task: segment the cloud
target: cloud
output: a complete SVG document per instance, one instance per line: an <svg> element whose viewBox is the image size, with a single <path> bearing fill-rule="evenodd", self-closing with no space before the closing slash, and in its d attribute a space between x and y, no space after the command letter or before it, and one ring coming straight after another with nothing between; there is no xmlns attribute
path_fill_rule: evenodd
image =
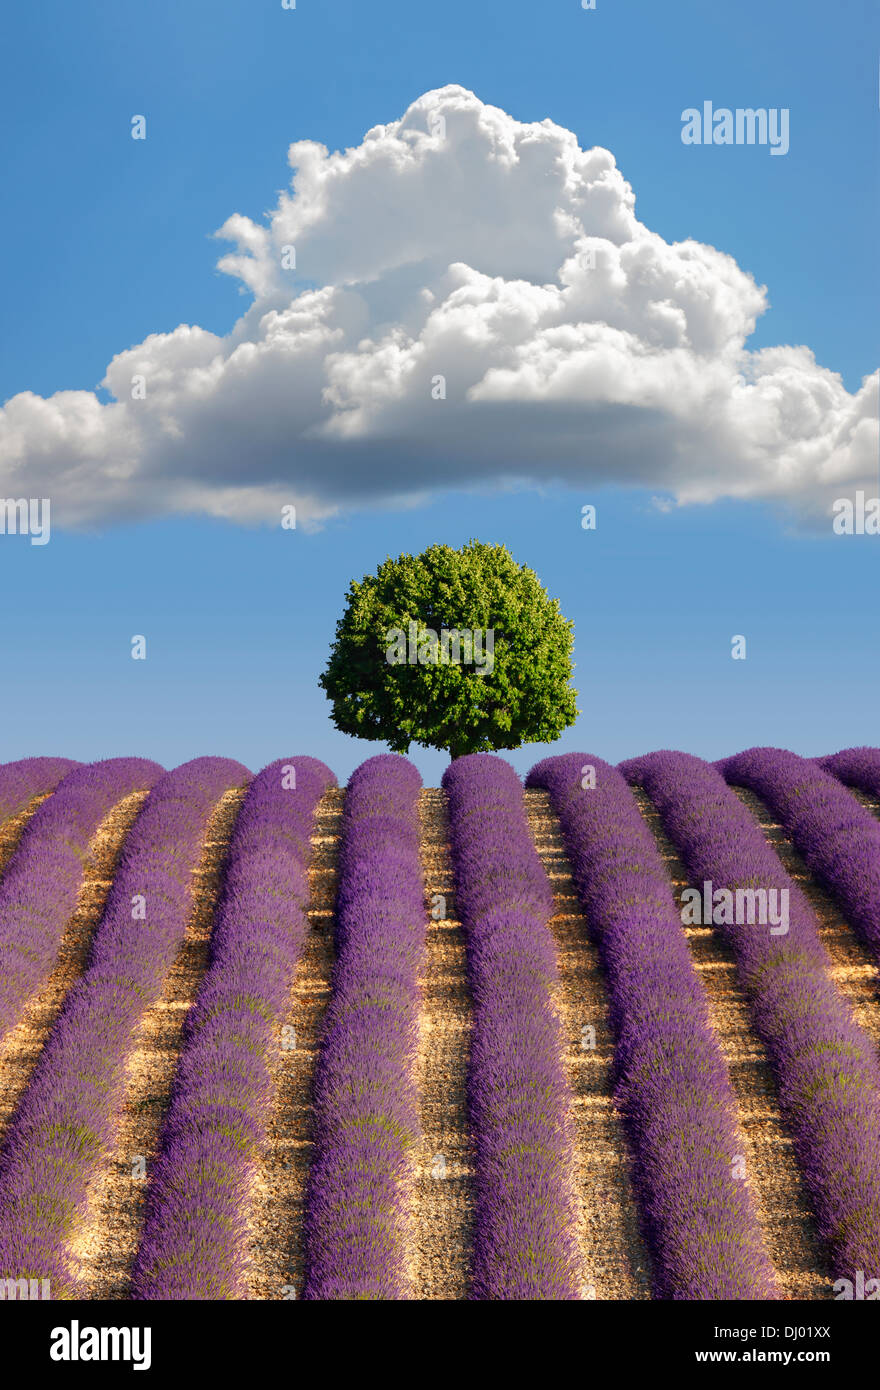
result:
<svg viewBox="0 0 880 1390"><path fill-rule="evenodd" d="M582 487L611 483L649 487L685 504L734 497L782 501L804 516L828 515L833 497L876 484L878 373L853 394L804 347L747 348L767 294L729 255L693 240L670 245L636 219L633 191L606 149L581 150L574 135L550 121L523 125L462 88L453 85L420 97L399 121L369 130L358 148L333 153L309 140L290 146L293 181L263 226L237 213L216 234L235 247L218 262L254 300L225 338L187 324L116 354L102 384L114 399L104 404L91 392L20 393L0 410L0 495L51 496L54 524L75 526L182 513L274 521L291 501L306 523L347 508L405 504L443 488L553 482Z"/></svg>

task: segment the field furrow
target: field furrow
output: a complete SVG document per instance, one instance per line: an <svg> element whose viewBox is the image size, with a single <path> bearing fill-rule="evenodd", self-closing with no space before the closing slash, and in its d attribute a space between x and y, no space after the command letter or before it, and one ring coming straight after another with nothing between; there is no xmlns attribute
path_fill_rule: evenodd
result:
<svg viewBox="0 0 880 1390"><path fill-rule="evenodd" d="M419 859L418 795L422 780L414 766L402 758L386 754L364 762L349 781L344 808L336 920L336 954L330 1002L324 1022L314 1082L315 1131L306 1207L306 1299L401 1299L409 1296L412 1151L418 1137L418 1101L415 1070L421 1001L418 984L424 949L423 887Z"/></svg>
<svg viewBox="0 0 880 1390"><path fill-rule="evenodd" d="M758 794L784 828L807 865L840 906L849 923L880 962L880 824L836 777L814 762L777 748L753 748L716 764L730 785L743 787Z"/></svg>
<svg viewBox="0 0 880 1390"><path fill-rule="evenodd" d="M473 1160L467 1108L467 1074L472 1023L472 1008L463 935L456 913L446 794L440 789L425 789L420 796L421 860L425 883L427 928L426 952L421 984L423 998L417 1068L421 1137L415 1152L414 1274L413 1283L415 1297L428 1300L460 1300L467 1297L470 1276L473 1212Z"/></svg>
<svg viewBox="0 0 880 1390"><path fill-rule="evenodd" d="M113 1126L113 1141L90 1185L84 1217L71 1244L77 1298L116 1299L130 1297L132 1266L141 1240L145 1202L180 1055L184 1024L206 970L214 913L232 832L245 792L236 787L222 794L210 817L191 881L192 903L181 942L157 998L140 1019L126 1063L122 1094Z"/></svg>
<svg viewBox="0 0 880 1390"><path fill-rule="evenodd" d="M123 798L101 822L88 844L75 909L62 934L55 966L44 986L29 999L20 1022L10 1030L0 1045L0 1142L25 1090L69 991L85 970L92 938L100 920L126 838L147 796L147 791L137 791Z"/></svg>
<svg viewBox="0 0 880 1390"><path fill-rule="evenodd" d="M577 1233L588 1282L589 1298L631 1300L650 1298L650 1257L641 1236L629 1154L623 1122L614 1100L614 1045L605 979L598 948L591 939L574 884L562 832L546 791L526 790L524 797L533 839L554 890L557 911L548 923L556 942L560 984L559 997L573 1105L573 1120L575 1145L573 1182L579 1215Z"/></svg>
<svg viewBox="0 0 880 1390"><path fill-rule="evenodd" d="M127 839L119 867L90 950L87 968L70 990L8 1128L0 1163L0 1267L50 1281L54 1297L72 1296L83 1264L93 1255L95 1226L89 1214L90 1184L100 1176L102 1160L113 1144L125 1089L126 1066L139 1025L159 997L193 911L192 873L199 863L206 831L221 796L248 780L247 769L226 759L197 759L162 777L149 795ZM146 1154L130 1154L129 1182L146 1175ZM196 910L209 910L210 895L196 894ZM81 1283L90 1288L88 1270Z"/></svg>
<svg viewBox="0 0 880 1390"><path fill-rule="evenodd" d="M89 844L102 822L119 802L137 790L150 789L163 773L159 765L140 758L119 758L75 768L65 776L56 793L43 801L27 824L0 882L0 1041L20 1019L28 1000L45 986L53 971L66 925L75 911Z"/></svg>
<svg viewBox="0 0 880 1390"><path fill-rule="evenodd" d="M72 760L64 758L36 757L0 764L0 826L20 815L33 805L36 798L43 799L54 790L68 773L81 765Z"/></svg>
<svg viewBox="0 0 880 1390"><path fill-rule="evenodd" d="M805 894L817 921L818 933L831 961L829 973L849 1005L858 1024L872 1040L876 1054L880 1056L880 963L866 943L856 935L835 900L810 871L782 825L757 794L741 787L734 787L734 791L760 827L769 845L777 855L786 872Z"/></svg>
<svg viewBox="0 0 880 1390"><path fill-rule="evenodd" d="M268 765L250 785L235 823L210 942L210 962L185 1021L182 1046L155 1162L151 1164L142 1236L133 1267L132 1288L135 1299L239 1299L245 1296L249 1246L249 1223L257 1154L265 1136L265 1123L271 1099L268 1057L280 1048L295 1046L295 1039L281 1034L279 1026L307 931L308 875L314 811L322 793L335 780L324 764L305 758Z"/></svg>
<svg viewBox="0 0 880 1390"><path fill-rule="evenodd" d="M571 857L576 887L598 944L608 980L615 1045L615 1094L625 1117L643 1223L652 1254L653 1296L676 1299L762 1299L778 1297L778 1286L763 1241L751 1192L742 1180L735 1100L716 1036L710 1027L705 995L696 976L665 868L622 773L589 754L573 754L543 760L530 771L526 785L548 791Z"/></svg>
<svg viewBox="0 0 880 1390"><path fill-rule="evenodd" d="M334 960L334 928L338 878L338 862L345 791L336 788L326 791L317 806L309 880L308 932L281 1027L294 1042L292 1049L279 1048L268 1060L273 1103L255 1177L252 1214L248 1298L265 1300L300 1298L305 1280L304 1224L306 1192L314 1144L313 1082L325 1012L329 1001Z"/></svg>
<svg viewBox="0 0 880 1390"><path fill-rule="evenodd" d="M46 791L35 794L23 808L5 818L0 825L0 875L1 877L8 863L18 846L25 829L39 807L53 793Z"/></svg>
<svg viewBox="0 0 880 1390"><path fill-rule="evenodd" d="M830 963L808 900L788 875L746 808L726 784L718 768L686 754L660 753L622 764L626 778L643 786L659 811L662 824L681 855L692 885L687 920L717 928L736 956L739 978L748 997L755 1027L765 1043L778 1088L780 1108L792 1140L830 1267L836 1279L874 1278L880 1270L880 1170L877 1165L880 1124L880 1070L869 1038L858 1026L830 976Z"/></svg>
<svg viewBox="0 0 880 1390"><path fill-rule="evenodd" d="M753 1026L748 1002L739 982L735 955L727 942L712 927L690 926L683 928L707 1000L710 1022L726 1062L737 1103L738 1123L746 1164L747 1180L754 1195L759 1222L782 1289L789 1299L827 1299L830 1295L829 1271L812 1217L810 1198L804 1187L789 1134L781 1116L776 1084L764 1044ZM669 874L679 911L689 880L683 862L662 826L659 813L642 787L633 787L634 794Z"/></svg>

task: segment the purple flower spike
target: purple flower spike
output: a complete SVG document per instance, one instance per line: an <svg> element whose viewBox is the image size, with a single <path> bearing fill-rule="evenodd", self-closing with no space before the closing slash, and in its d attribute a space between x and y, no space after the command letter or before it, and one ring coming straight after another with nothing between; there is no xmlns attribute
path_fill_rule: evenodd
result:
<svg viewBox="0 0 880 1390"><path fill-rule="evenodd" d="M67 773L80 765L67 758L35 757L20 760L0 765L0 824L21 813L35 796L53 791Z"/></svg>
<svg viewBox="0 0 880 1390"><path fill-rule="evenodd" d="M410 1152L419 1135L418 1098L414 1073L421 999L418 981L425 945L426 923L419 849L418 796L422 781L415 767L400 755L379 755L360 765L348 783L343 817L336 924L337 959L314 1084L314 1158L309 1182L306 1219L306 1299L401 1299L409 1296L406 1249Z"/></svg>
<svg viewBox="0 0 880 1390"><path fill-rule="evenodd" d="M133 1272L134 1299L204 1300L245 1298L248 1198L255 1157L265 1137L272 1099L269 1053L279 1042L279 1029L308 930L310 842L318 800L337 780L322 762L301 756L270 764L253 780L237 820L211 943L211 961L185 1026L184 1045L148 1193L144 1229Z"/></svg>
<svg viewBox="0 0 880 1390"><path fill-rule="evenodd" d="M475 1150L475 1220L471 1298L489 1300L572 1300L581 1296L572 1183L571 1095L564 1064L564 1038L552 994L558 982L555 942L547 924L555 909L551 885L532 841L518 777L507 762L488 754L473 754L454 760L442 779L448 795L456 900L463 924L474 1009L468 1095Z"/></svg>
<svg viewBox="0 0 880 1390"><path fill-rule="evenodd" d="M52 1299L74 1296L65 1243L85 1205L90 1177L112 1140L114 1120L124 1092L126 1060L138 1022L159 996L165 978L184 937L192 906L192 878L212 811L225 791L245 783L250 775L241 764L218 758L200 758L160 777L144 804L127 839L84 974L71 988L12 1120L0 1158L0 1273L5 1278L49 1279ZM78 770L68 775L62 790L46 803L46 808L63 799ZM126 785L136 776L142 780L150 773L129 768Z"/></svg>
<svg viewBox="0 0 880 1390"><path fill-rule="evenodd" d="M615 1039L616 1098L632 1145L644 1226L652 1255L655 1297L675 1300L764 1299L779 1297L772 1266L765 1250L749 1190L733 1172L739 1149L735 1101L720 1048L710 1026L705 996L696 974L663 862L626 781L618 771L587 753L546 758L530 771L526 786L547 789L562 829L577 890L599 948L607 975ZM583 773L592 767L595 785Z"/></svg>
<svg viewBox="0 0 880 1390"><path fill-rule="evenodd" d="M43 986L53 970L66 923L74 912L88 845L100 824L118 802L134 792L151 787L163 774L160 765L138 758L119 758L75 768L64 776L56 792L40 805L26 827L0 883L0 1039L18 1022L28 998Z"/></svg>
<svg viewBox="0 0 880 1390"><path fill-rule="evenodd" d="M880 799L880 748L866 747L854 747L814 761L821 767L846 785L876 798Z"/></svg>
<svg viewBox="0 0 880 1390"><path fill-rule="evenodd" d="M856 1024L828 972L830 964L810 902L786 872L752 816L713 766L684 753L660 752L621 765L628 779L642 784L656 806L667 834L677 847L694 885L712 884L730 891L762 890L788 903L786 931L758 920L720 921L719 928L735 953L741 983L750 1000L755 1027L764 1042L777 1083L780 1109L791 1135L820 1235L825 1239L834 1275L855 1282L859 1270L865 1279L880 1276L880 1071L869 1039ZM799 787L833 780L807 763L805 781L801 783L793 755L767 756L755 750L727 763L730 777L758 788L775 787L780 807L788 804L793 824L810 823L810 808L798 806ZM778 783L772 768L783 769Z"/></svg>
<svg viewBox="0 0 880 1390"><path fill-rule="evenodd" d="M782 825L810 869L834 897L853 928L880 961L880 821L841 785L834 775L810 761L778 748L755 748L715 764L729 783L744 786L762 798Z"/></svg>

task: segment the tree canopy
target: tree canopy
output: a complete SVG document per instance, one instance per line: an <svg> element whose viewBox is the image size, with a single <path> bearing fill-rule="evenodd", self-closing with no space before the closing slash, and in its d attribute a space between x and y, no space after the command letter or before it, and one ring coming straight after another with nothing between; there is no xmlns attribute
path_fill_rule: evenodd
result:
<svg viewBox="0 0 880 1390"><path fill-rule="evenodd" d="M577 718L576 691L571 687L573 628L530 568L517 563L506 547L472 540L460 550L436 544L417 556L388 557L375 574L351 583L327 666L319 681L333 704L333 721L339 730L363 739L387 741L393 751L406 752L412 742L449 751L451 756L517 747L526 742L552 742Z"/></svg>

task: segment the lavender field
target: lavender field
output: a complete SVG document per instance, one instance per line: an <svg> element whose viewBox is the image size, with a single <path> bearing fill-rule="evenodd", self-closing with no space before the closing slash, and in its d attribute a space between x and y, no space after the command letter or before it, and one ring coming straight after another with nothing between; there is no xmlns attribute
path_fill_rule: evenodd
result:
<svg viewBox="0 0 880 1390"><path fill-rule="evenodd" d="M342 788L330 768L308 755L277 759L257 774L228 758L201 757L170 771L135 757L84 765L42 757L0 765L0 1288L60 1300L832 1300L880 1295L880 749L849 749L816 760L765 747L712 763L666 750L613 766L587 752L544 758L522 782L504 759L485 752L454 758L436 789L400 754L368 758Z"/></svg>

